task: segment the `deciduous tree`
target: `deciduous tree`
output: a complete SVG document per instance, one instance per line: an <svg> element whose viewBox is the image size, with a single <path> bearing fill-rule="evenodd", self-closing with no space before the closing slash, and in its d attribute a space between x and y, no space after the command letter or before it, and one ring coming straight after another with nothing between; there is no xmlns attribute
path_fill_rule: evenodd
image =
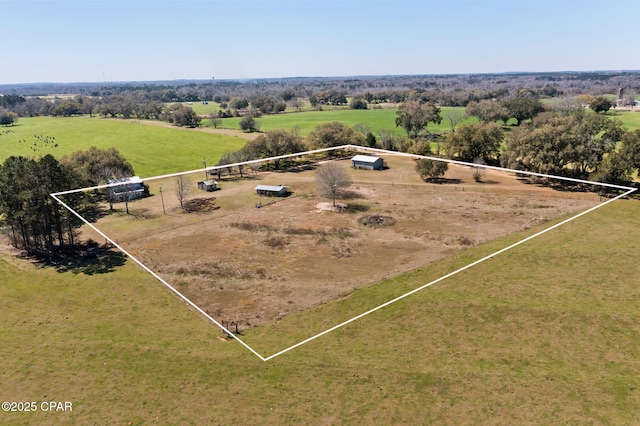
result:
<svg viewBox="0 0 640 426"><path fill-rule="evenodd" d="M241 109L245 109L249 105L249 101L245 98L236 96L236 97L231 98L229 102L229 107L236 110Z"/></svg>
<svg viewBox="0 0 640 426"><path fill-rule="evenodd" d="M509 119L509 110L502 104L492 100L485 99L477 102L470 102L467 106L465 111L468 116L476 116L480 122L487 123L495 122L499 120L505 122Z"/></svg>
<svg viewBox="0 0 640 426"><path fill-rule="evenodd" d="M344 167L337 163L332 162L321 165L316 172L316 182L319 194L323 197L332 199L334 207L336 205L336 198L338 198L346 188L350 187L352 183L351 179Z"/></svg>
<svg viewBox="0 0 640 426"><path fill-rule="evenodd" d="M459 159L463 161L472 162L479 158L481 158L486 161L496 157L499 152L502 143L504 139L504 134L500 126L494 123L475 123L473 124L466 124L459 127L457 132L448 134L446 138L445 149L449 157Z"/></svg>
<svg viewBox="0 0 640 426"><path fill-rule="evenodd" d="M252 114L243 116L239 123L239 126L242 131L249 133L258 132L260 128L259 122L254 118Z"/></svg>
<svg viewBox="0 0 640 426"><path fill-rule="evenodd" d="M581 110L570 115L545 113L538 116L533 121L514 130L509 139L502 159L504 166L549 174L578 175L585 177L591 173L596 173L599 166L605 157L614 151L617 143L622 137L624 133L619 122L596 114L586 114Z"/></svg>
<svg viewBox="0 0 640 426"><path fill-rule="evenodd" d="M448 163L443 161L434 160L428 159L418 159L416 162L416 170L422 179L436 179L441 177L445 175L448 169Z"/></svg>
<svg viewBox="0 0 640 426"><path fill-rule="evenodd" d="M464 118L464 114L459 111L455 110L450 110L449 112L445 113L445 117L449 123L449 125L451 132L455 132L457 126Z"/></svg>
<svg viewBox="0 0 640 426"><path fill-rule="evenodd" d="M513 97L502 100L501 103L508 111L509 117L515 118L518 126L524 121L532 118L545 110L544 106L539 99L531 96L515 96Z"/></svg>
<svg viewBox="0 0 640 426"><path fill-rule="evenodd" d="M599 113L605 113L610 110L613 104L610 100L603 96L598 96L592 100L589 104L589 108L593 110L594 112Z"/></svg>
<svg viewBox="0 0 640 426"><path fill-rule="evenodd" d="M110 179L114 179L133 176L135 174L132 166L117 149L113 148L102 149L93 146L84 151L78 151L61 159L62 163L74 170L80 178L84 186L93 186L105 183Z"/></svg>
<svg viewBox="0 0 640 426"><path fill-rule="evenodd" d="M395 121L396 127L402 127L406 132L409 137L416 138L426 129L429 122L439 124L442 120L440 113L440 109L433 102L423 102L416 100L409 100L401 105L397 111Z"/></svg>
<svg viewBox="0 0 640 426"><path fill-rule="evenodd" d="M353 97L349 103L350 108L353 109L360 110L364 110L368 109L368 105L366 100L364 98L356 96L357 97Z"/></svg>
<svg viewBox="0 0 640 426"><path fill-rule="evenodd" d="M188 196L191 192L193 188L192 182L187 176L183 175L176 176L175 185L175 193L180 205L181 210L185 211L184 204Z"/></svg>
<svg viewBox="0 0 640 426"><path fill-rule="evenodd" d="M7 111L0 111L0 125L7 126L13 125L17 120L17 114Z"/></svg>
<svg viewBox="0 0 640 426"><path fill-rule="evenodd" d="M326 122L318 125L308 136L308 141L313 149L327 148L332 147L350 144L357 145L365 145L365 140L364 136L353 129L339 122Z"/></svg>
<svg viewBox="0 0 640 426"><path fill-rule="evenodd" d="M271 131L260 135L252 141L249 141L241 150L245 160L273 157L305 151L305 147L300 137L287 130L280 129ZM278 170L282 160L274 160L274 165Z"/></svg>

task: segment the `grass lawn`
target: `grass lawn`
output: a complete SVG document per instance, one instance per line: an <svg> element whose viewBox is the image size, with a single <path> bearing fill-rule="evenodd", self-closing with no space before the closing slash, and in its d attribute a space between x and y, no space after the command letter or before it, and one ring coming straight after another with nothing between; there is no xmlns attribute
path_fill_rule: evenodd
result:
<svg viewBox="0 0 640 426"><path fill-rule="evenodd" d="M143 177L199 168L203 168L203 158L207 159L208 165L214 164L223 152L236 150L243 146L246 140L226 135L207 133L192 129L171 128L124 120L82 117L62 118L48 117L20 118L16 125L0 129L0 162L12 155L43 155L51 152L57 158L94 145L100 148L116 147L133 166L136 173ZM36 135L53 138L58 145L39 146L36 151L31 149L36 141Z"/></svg>
<svg viewBox="0 0 640 426"><path fill-rule="evenodd" d="M0 413L0 424L403 424L634 424L640 416L640 286L638 282L637 242L640 238L640 202L621 200L295 350L265 364L236 343L222 340L222 335L130 262L107 274L60 273L0 254L0 393L3 401L73 401L72 413ZM469 249L443 261L360 290L337 301L285 317L270 325L246 330L244 339L263 342L257 350L273 351L310 329L333 325L333 315L368 307L404 288L415 287L521 238L520 234Z"/></svg>
<svg viewBox="0 0 640 426"><path fill-rule="evenodd" d="M207 104L200 102L180 102L183 106L192 108L197 114L203 116L207 116L213 113L217 113L221 109L220 104L212 101L208 101ZM167 105L171 105L174 103L167 103Z"/></svg>
<svg viewBox="0 0 640 426"><path fill-rule="evenodd" d="M619 120L623 123L624 127L631 131L640 129L640 109L637 109L633 111L625 111L611 110L606 113L606 116L610 118L614 118Z"/></svg>

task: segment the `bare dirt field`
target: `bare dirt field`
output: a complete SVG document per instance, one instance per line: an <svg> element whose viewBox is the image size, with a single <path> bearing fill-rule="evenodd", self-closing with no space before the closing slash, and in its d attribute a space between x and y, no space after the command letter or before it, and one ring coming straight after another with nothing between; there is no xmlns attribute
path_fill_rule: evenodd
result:
<svg viewBox="0 0 640 426"><path fill-rule="evenodd" d="M389 168L382 171L352 170L349 161L341 161L355 182L341 201L347 208L337 209L316 194L313 167L287 172L264 172L241 179L235 178L220 181L220 190L210 193L194 189L191 196L194 205L208 206L203 211L183 213L179 210L171 179L150 182L152 196L129 204L133 214L115 213L101 219L96 225L215 318L236 323L243 327L266 323L292 312L334 299L362 286L427 264L473 245L492 240L594 205L599 201L595 194L555 190L524 182L507 172L485 171L479 184L472 179L474 168L450 166L445 179L439 183L423 183L415 171L413 160L400 157L385 158ZM291 186L291 195L283 198L268 198L256 196L254 188L257 183ZM205 176L193 176L194 181Z"/></svg>

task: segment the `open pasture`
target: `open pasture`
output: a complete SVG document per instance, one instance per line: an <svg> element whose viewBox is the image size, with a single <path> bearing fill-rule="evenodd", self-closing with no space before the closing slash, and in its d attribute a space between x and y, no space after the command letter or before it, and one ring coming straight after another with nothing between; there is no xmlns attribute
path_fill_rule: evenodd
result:
<svg viewBox="0 0 640 426"><path fill-rule="evenodd" d="M297 130L303 137L309 134L318 125L325 122L337 121L351 127L361 123L367 124L375 135L380 129L385 129L397 136L406 136L406 132L401 128L395 126L396 108L388 109L381 109L356 110L348 109L338 109L319 111L293 112L289 113L262 116L256 119L260 122L260 131L266 131L280 129ZM446 113L454 111L464 115L464 107L442 107L442 113L443 121L439 124L429 123L427 129L434 133L442 133L450 130L449 123L446 117ZM238 129L240 118L227 118L222 120L222 127ZM477 118L469 118L460 123L477 122Z"/></svg>
<svg viewBox="0 0 640 426"><path fill-rule="evenodd" d="M247 140L231 136L204 132L194 129L186 129L168 126L154 126L142 121L82 117L61 118L53 117L39 117L35 118L20 118L17 124L13 126L0 128L0 162L12 155L35 156L49 154L59 157L94 146L101 148L116 147L133 166L135 172L143 177L203 167L203 157L212 162L216 162L223 152L236 150L242 147ZM48 137L48 143L43 142Z"/></svg>
<svg viewBox="0 0 640 426"><path fill-rule="evenodd" d="M626 129L632 131L640 129L640 108L637 107L632 110L628 111L622 110L611 110L607 112L607 116L621 121Z"/></svg>

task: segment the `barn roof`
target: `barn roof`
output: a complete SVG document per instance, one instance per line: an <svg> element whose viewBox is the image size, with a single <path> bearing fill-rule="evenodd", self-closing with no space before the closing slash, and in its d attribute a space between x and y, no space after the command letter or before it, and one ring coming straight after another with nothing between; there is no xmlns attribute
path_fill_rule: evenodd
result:
<svg viewBox="0 0 640 426"><path fill-rule="evenodd" d="M287 188L286 186L280 185L275 186L271 185L257 185L255 189L258 191L263 191L278 192L282 190Z"/></svg>
<svg viewBox="0 0 640 426"><path fill-rule="evenodd" d="M352 161L354 161L366 163L374 163L380 159L379 157L364 155L355 155L352 159Z"/></svg>
<svg viewBox="0 0 640 426"><path fill-rule="evenodd" d="M117 183L122 184L142 184L142 179L138 176L133 176L131 177L124 178L118 179L113 179L108 181L107 183L109 184L113 184Z"/></svg>

